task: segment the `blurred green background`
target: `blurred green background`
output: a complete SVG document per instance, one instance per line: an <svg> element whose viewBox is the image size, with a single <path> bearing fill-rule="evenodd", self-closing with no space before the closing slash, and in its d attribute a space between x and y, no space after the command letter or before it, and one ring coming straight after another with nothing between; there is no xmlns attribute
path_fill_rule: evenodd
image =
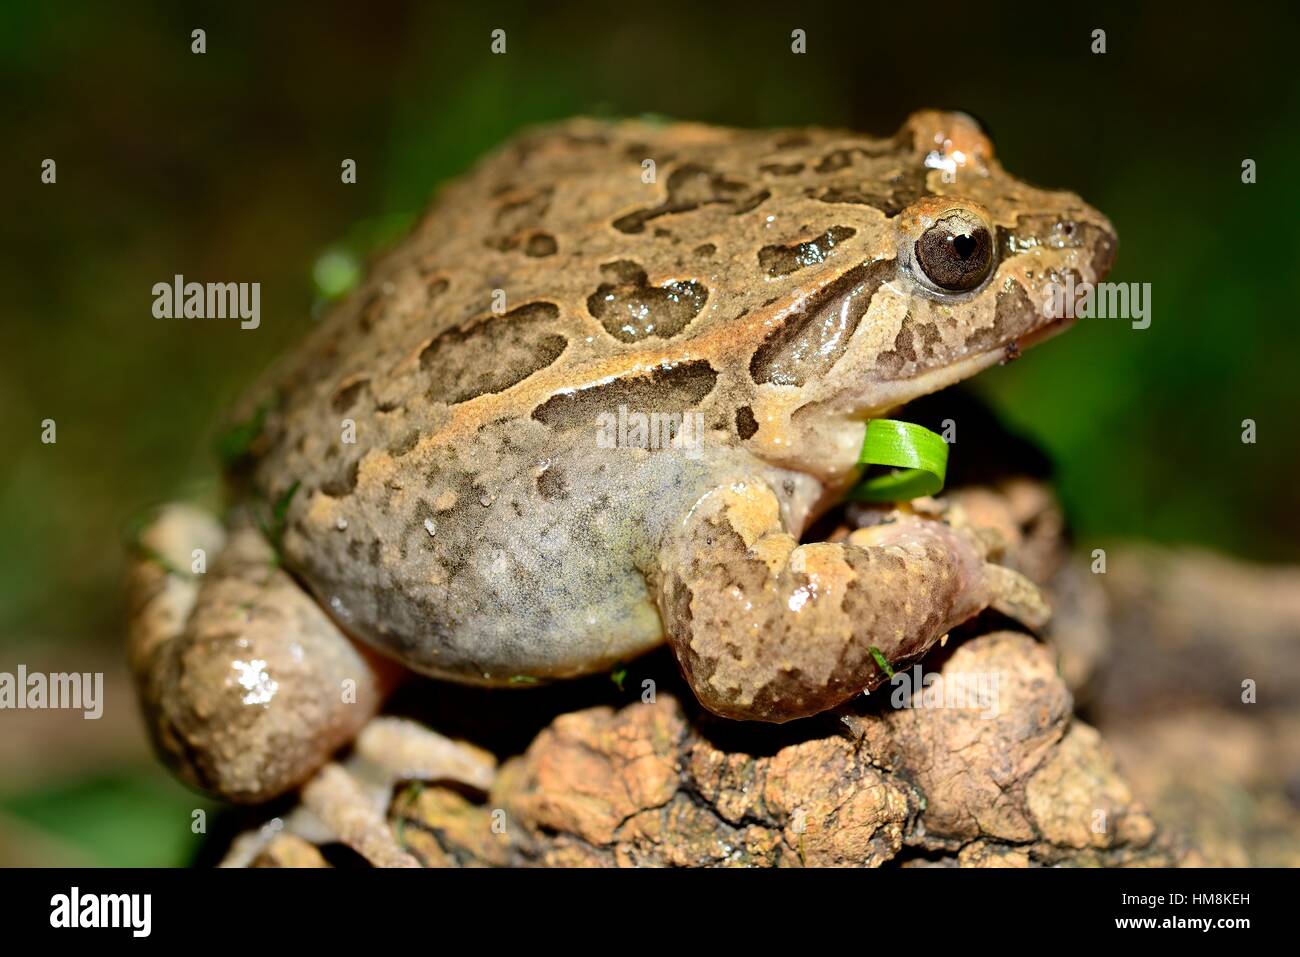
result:
<svg viewBox="0 0 1300 957"><path fill-rule="evenodd" d="M192 859L191 809L211 806L168 779L147 753L121 664L123 531L146 506L173 497L215 497L212 427L225 404L319 316L323 261L358 258L409 223L435 187L523 125L575 114L655 115L745 126L824 124L889 134L914 107L964 108L985 123L1008 170L1037 184L1072 188L1113 218L1122 240L1114 280L1152 283L1153 325L1136 332L1124 320L1087 321L1017 363L984 374L977 385L1003 417L1047 451L1081 546L1127 536L1206 544L1244 557L1282 562L1300 557L1295 344L1300 244L1295 158L1300 149L1293 23L1279 23L1241 3L1203 23L1127 8L1057 12L1044 5L1004 11L989 3L865 5L819 12L796 5L628 4L607 13L529 3L456 5L318 3L298 10L221 4L17 4L5 1L0 17L3 164L0 275L0 670L105 670L109 702L100 722L54 712L0 712L0 863L181 864ZM262 282L262 328L153 320L151 285L175 275ZM507 29L508 54L489 55L489 33ZM57 186L39 184L41 160L57 160ZM358 184L339 184L342 158L357 160ZM791 29L807 30L808 54L790 54ZM58 445L40 444L40 422L57 420ZM207 54L190 54L190 30L207 30ZM1241 184L1242 159L1257 160L1259 183ZM1090 53L1092 29L1107 30L1107 53ZM1258 422L1258 444L1240 442L1244 418Z"/></svg>

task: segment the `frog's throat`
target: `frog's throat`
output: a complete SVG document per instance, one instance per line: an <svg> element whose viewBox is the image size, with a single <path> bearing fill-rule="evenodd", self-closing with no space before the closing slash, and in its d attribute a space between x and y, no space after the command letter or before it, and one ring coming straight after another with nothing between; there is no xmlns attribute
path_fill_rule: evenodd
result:
<svg viewBox="0 0 1300 957"><path fill-rule="evenodd" d="M865 411L864 418L880 417L914 400L941 390L966 379L994 365L1008 361L1025 350L1057 335L1069 328L1075 321L1071 318L1058 318L1041 326L1024 336L986 351L972 355L905 380L878 383L873 391L870 407Z"/></svg>

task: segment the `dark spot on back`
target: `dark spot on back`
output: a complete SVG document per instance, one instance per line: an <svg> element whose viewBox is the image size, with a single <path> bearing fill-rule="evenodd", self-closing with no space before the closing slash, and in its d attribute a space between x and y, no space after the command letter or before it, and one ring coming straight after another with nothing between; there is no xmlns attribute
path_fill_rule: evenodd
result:
<svg viewBox="0 0 1300 957"><path fill-rule="evenodd" d="M893 176L884 183L882 188L852 182L830 185L820 190L811 190L807 193L823 203L865 205L878 209L888 217L893 217L923 197L932 195L926 184L926 170L922 167L909 167Z"/></svg>
<svg viewBox="0 0 1300 957"><path fill-rule="evenodd" d="M498 207L496 214L496 223L507 232L511 232L534 226L547 214L553 192L553 187L548 186L523 193L508 194L504 200Z"/></svg>
<svg viewBox="0 0 1300 957"><path fill-rule="evenodd" d="M613 224L614 228L628 234L640 233L651 220L666 215L688 212L708 204L735 203L740 201L747 188L746 184L728 179L723 175L697 164L683 164L670 174L667 183L667 198L657 206L640 209L616 219Z"/></svg>
<svg viewBox="0 0 1300 957"><path fill-rule="evenodd" d="M888 143L880 145L866 146L857 146L835 149L822 158L814 168L816 172L825 174L840 171L852 165L857 157L867 157L880 156L889 152L894 148Z"/></svg>
<svg viewBox="0 0 1300 957"><path fill-rule="evenodd" d="M361 377L342 385L335 393L331 402L331 407L334 412L339 414L346 413L355 403L361 392L367 387L369 380L365 377Z"/></svg>
<svg viewBox="0 0 1300 957"><path fill-rule="evenodd" d="M558 248L555 238L549 233L536 231L489 238L484 241L487 246L502 252L508 252L520 250L529 257L538 258L554 255Z"/></svg>
<svg viewBox="0 0 1300 957"><path fill-rule="evenodd" d="M694 280L670 281L659 287L649 285L646 273L637 263L626 260L620 260L600 267L605 280L587 300L587 307L592 316L599 320L609 333L624 342L633 342L652 336L669 338L679 333L702 310L708 295L707 288Z"/></svg>
<svg viewBox="0 0 1300 957"><path fill-rule="evenodd" d="M758 424L751 407L743 406L736 411L735 422L737 434L743 441L751 438L758 430Z"/></svg>
<svg viewBox="0 0 1300 957"><path fill-rule="evenodd" d="M551 234L539 232L530 236L525 246L525 255L538 258L554 255L557 250L557 242Z"/></svg>
<svg viewBox="0 0 1300 957"><path fill-rule="evenodd" d="M551 331L551 325L559 316L558 306L548 302L536 302L523 305L501 316L482 317L461 328L449 330L436 337L420 354L420 368L431 375L428 395L431 400L455 404L483 395L504 391L554 362L568 345L565 338Z"/></svg>
<svg viewBox="0 0 1300 957"><path fill-rule="evenodd" d="M857 232L853 228L842 226L832 226L816 239L788 246L769 245L761 248L758 253L759 264L769 276L776 277L789 274L807 266L824 262L836 245L852 237Z"/></svg>
<svg viewBox="0 0 1300 957"><path fill-rule="evenodd" d="M540 495L543 499L549 501L562 500L567 498L568 494L563 471L557 466L549 466L537 477L537 488Z"/></svg>
<svg viewBox="0 0 1300 957"><path fill-rule="evenodd" d="M351 494L355 489L358 479L359 459L353 461L340 473L320 486L320 491L329 497L340 498Z"/></svg>
<svg viewBox="0 0 1300 957"><path fill-rule="evenodd" d="M533 410L532 416L535 420L562 430L578 428L595 430L602 414L618 415L619 405L626 405L629 410L647 414L655 412L684 414L693 410L712 391L718 376L707 361L698 360L671 366L661 366L648 373L623 377L612 382L554 396Z"/></svg>
<svg viewBox="0 0 1300 957"><path fill-rule="evenodd" d="M770 190L761 190L738 203L733 211L733 215L740 215L751 211L759 206L771 196Z"/></svg>
<svg viewBox="0 0 1300 957"><path fill-rule="evenodd" d="M854 150L848 149L837 149L826 155L814 168L817 173L825 173L837 171L852 165Z"/></svg>
<svg viewBox="0 0 1300 957"><path fill-rule="evenodd" d="M395 442L389 448L389 454L395 458L399 458L410 452L418 442L420 437L420 433L418 429L411 429L405 433Z"/></svg>

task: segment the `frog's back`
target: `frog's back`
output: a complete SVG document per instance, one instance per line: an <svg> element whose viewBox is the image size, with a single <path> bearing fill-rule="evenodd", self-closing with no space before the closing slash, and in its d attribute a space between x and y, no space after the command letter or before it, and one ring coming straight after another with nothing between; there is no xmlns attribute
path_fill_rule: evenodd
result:
<svg viewBox="0 0 1300 957"><path fill-rule="evenodd" d="M366 450L381 444L398 453L415 441L453 442L488 418L528 415L559 392L656 369L689 398L737 372L749 384L755 351L770 331L769 305L787 301L840 246L839 257L852 257L869 238L857 219L884 220L926 192L926 170L895 140L826 130L746 131L698 125L576 120L524 134L490 155L469 174L447 186L411 235L376 264L364 285L329 315L283 365L273 383L280 405L268 424L261 473L282 489L297 476L304 488L350 485L349 474ZM365 418L382 433L349 449L338 446L339 420Z"/></svg>

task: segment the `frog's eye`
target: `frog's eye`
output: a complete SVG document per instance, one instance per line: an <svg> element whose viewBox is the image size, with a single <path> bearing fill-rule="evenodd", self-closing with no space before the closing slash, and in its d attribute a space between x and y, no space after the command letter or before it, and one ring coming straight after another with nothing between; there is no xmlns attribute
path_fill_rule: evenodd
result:
<svg viewBox="0 0 1300 957"><path fill-rule="evenodd" d="M988 227L961 215L949 215L935 222L915 241L914 252L916 261L927 278L943 291L965 292L979 286L991 272L994 259L994 246Z"/></svg>

